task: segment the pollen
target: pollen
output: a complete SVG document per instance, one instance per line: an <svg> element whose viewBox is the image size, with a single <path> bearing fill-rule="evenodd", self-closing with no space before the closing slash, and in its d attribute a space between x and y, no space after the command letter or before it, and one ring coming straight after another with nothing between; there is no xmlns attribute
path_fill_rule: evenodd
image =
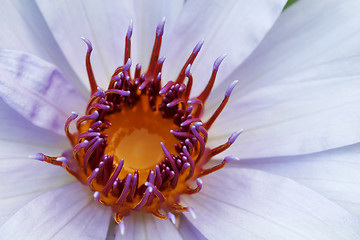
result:
<svg viewBox="0 0 360 240"><path fill-rule="evenodd" d="M211 158L230 147L242 131L234 132L224 144L212 149L207 147L208 130L224 108L237 81L233 82L226 92L223 100L208 121L202 121L203 108L213 86L219 67L225 56L221 56L215 60L208 84L198 97L189 98L194 81L191 71L191 67L203 44L202 40L196 45L176 79L163 81L161 73L165 58L159 56L165 22L164 20L157 26L153 49L148 69L143 72L140 64L136 65L132 75L131 47L132 21L125 38L125 47L124 64L115 70L106 89L99 88L94 77L90 59L93 48L89 40L83 39L88 48L85 61L91 89L91 95L84 115L79 117L77 113L72 113L65 123L65 132L74 149L66 151L60 157L52 157L42 154L37 155L38 159L64 168L92 191L95 200L112 208L115 221L121 224L124 217L135 211L145 211L161 219L169 219L175 223L175 216L182 212L188 212L193 215L193 208L179 204L183 194L193 194L200 191L203 184L201 177L223 168L234 157L227 157L220 164L206 168ZM76 126L76 132L70 132L70 123Z"/></svg>

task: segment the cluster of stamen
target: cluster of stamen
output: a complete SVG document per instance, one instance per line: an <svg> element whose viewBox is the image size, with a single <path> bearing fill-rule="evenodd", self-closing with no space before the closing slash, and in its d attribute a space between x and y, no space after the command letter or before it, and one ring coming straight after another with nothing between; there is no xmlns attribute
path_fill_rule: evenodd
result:
<svg viewBox="0 0 360 240"><path fill-rule="evenodd" d="M174 222L177 212L192 212L191 208L186 207L179 204L181 194L192 194L200 191L202 187L201 177L222 168L232 157L225 158L221 164L208 168L203 167L214 156L228 148L235 140L241 131L233 133L226 143L213 149L207 148L208 131L212 124L225 106L233 89L236 85L236 81L230 85L221 104L208 121L202 122L201 118L204 104L213 86L218 69L225 56L216 59L209 82L201 94L197 97L189 99L193 80L190 70L193 63L203 44L203 40L199 42L184 65L175 81L169 81L161 87L162 77L161 72L165 57L159 57L160 49L164 27L164 20L157 26L155 42L149 66L146 72L142 73L140 64L136 64L134 76L131 78L130 69L132 64L130 54L132 27L131 23L126 36L124 65L117 68L112 76L107 90L102 90L96 83L90 62L92 47L88 40L83 39L88 47L86 58L86 63L91 89L91 96L84 116L78 118L78 114L74 113L69 117L65 124L65 132L73 147L71 151L64 152L62 156L55 158L44 155L37 157L49 163L62 166L83 183L89 186L94 193L94 197L98 202L112 207L117 224L121 222L124 216L129 215L132 211L143 210L148 212L161 219L169 219ZM141 113L141 111L151 112L150 116L154 115L168 122L170 127L170 145L167 141L157 143L162 152L162 157L158 159L149 159L150 167L135 169L131 170L126 164L135 160L123 158L121 154L115 154L117 147L117 142L112 134L120 128L126 129L127 125L114 128L116 119L125 119L136 111ZM70 123L76 119L77 131L72 134L69 129ZM155 120L149 119L150 124L155 124ZM141 157L147 154L139 153ZM144 117L138 114L138 118Z"/></svg>

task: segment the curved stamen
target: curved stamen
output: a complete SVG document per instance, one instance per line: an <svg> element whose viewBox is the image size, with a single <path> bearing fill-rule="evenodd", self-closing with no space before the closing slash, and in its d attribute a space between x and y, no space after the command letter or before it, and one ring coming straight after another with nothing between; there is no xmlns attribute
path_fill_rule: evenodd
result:
<svg viewBox="0 0 360 240"><path fill-rule="evenodd" d="M204 38L197 43L188 59L181 70L177 79L175 82L176 83L180 84L184 81L185 75L186 70L189 65L192 65L198 54L204 42Z"/></svg>
<svg viewBox="0 0 360 240"><path fill-rule="evenodd" d="M116 204L121 205L123 204L127 196L129 188L132 178L132 174L130 173L129 173L126 178L125 183L125 185L121 194L117 202L116 203Z"/></svg>
<svg viewBox="0 0 360 240"><path fill-rule="evenodd" d="M203 183L203 181L199 178L196 179L197 187L194 189L190 189L190 188L185 192L188 194L193 194L198 192L201 191Z"/></svg>
<svg viewBox="0 0 360 240"><path fill-rule="evenodd" d="M109 192L115 180L119 174L124 164L124 159L121 159L119 164L117 166L113 174L104 187L102 193L102 195L103 193L106 197Z"/></svg>
<svg viewBox="0 0 360 240"><path fill-rule="evenodd" d="M148 198L149 194L153 192L153 189L150 185L145 191L145 192L141 200L134 209L134 210L138 210L142 208L145 204Z"/></svg>
<svg viewBox="0 0 360 240"><path fill-rule="evenodd" d="M86 67L89 80L91 88L91 95L95 93L97 90L97 85L93 72L90 59L91 53L93 49L92 46L91 42L87 39L82 37L81 39L85 42L88 48L87 50L86 59Z"/></svg>
<svg viewBox="0 0 360 240"><path fill-rule="evenodd" d="M69 139L71 140L71 144L74 146L76 140L75 139L75 135L70 133L69 127L71 122L74 120L78 117L78 113L74 112L71 113L73 114L69 117L68 118L65 123L65 132L68 138Z"/></svg>
<svg viewBox="0 0 360 240"><path fill-rule="evenodd" d="M232 145L240 134L244 131L243 130L239 130L239 131L234 132L230 137L226 143L219 146L213 149L211 149L210 156L211 157L212 157L224 151Z"/></svg>
<svg viewBox="0 0 360 240"><path fill-rule="evenodd" d="M237 80L233 82L232 82L227 90L224 98L220 105L214 113L210 118L205 124L204 127L208 130L212 125L216 119L222 111L226 105L233 90L236 85L237 85L238 81Z"/></svg>
<svg viewBox="0 0 360 240"><path fill-rule="evenodd" d="M197 98L198 99L200 99L204 104L207 99L211 91L214 84L219 67L222 62L226 56L225 54L216 59L214 63L213 68L212 74L210 80L209 80L207 85L203 91Z"/></svg>

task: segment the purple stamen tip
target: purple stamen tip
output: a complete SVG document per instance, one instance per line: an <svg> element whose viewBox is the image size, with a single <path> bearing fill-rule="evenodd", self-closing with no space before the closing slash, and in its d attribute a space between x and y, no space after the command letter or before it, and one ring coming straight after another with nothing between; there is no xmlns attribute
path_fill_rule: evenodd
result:
<svg viewBox="0 0 360 240"><path fill-rule="evenodd" d="M103 98L105 98L106 95L104 91L99 87L97 87L97 92L93 95Z"/></svg>
<svg viewBox="0 0 360 240"><path fill-rule="evenodd" d="M201 188L202 190L203 181L199 178L196 179L196 181L200 192Z"/></svg>
<svg viewBox="0 0 360 240"><path fill-rule="evenodd" d="M88 48L87 52L91 52L93 50L91 42L87 39L83 37L81 37L81 38L86 44Z"/></svg>
<svg viewBox="0 0 360 240"><path fill-rule="evenodd" d="M213 68L214 71L218 71L220 65L226 56L226 54L224 54L222 55L216 59L214 63Z"/></svg>
<svg viewBox="0 0 360 240"><path fill-rule="evenodd" d="M78 117L78 113L76 112L72 112L71 116L71 120L72 118L73 120L77 118Z"/></svg>
<svg viewBox="0 0 360 240"><path fill-rule="evenodd" d="M204 42L204 39L203 39L199 41L196 45L193 51L194 53L198 53L201 49L202 46Z"/></svg>
<svg viewBox="0 0 360 240"><path fill-rule="evenodd" d="M203 125L203 123L201 122L195 122L194 125L195 127L199 127Z"/></svg>
<svg viewBox="0 0 360 240"><path fill-rule="evenodd" d="M97 119L98 119L99 115L99 113L96 109L90 116L89 114L89 118L94 120Z"/></svg>
<svg viewBox="0 0 360 240"><path fill-rule="evenodd" d="M119 227L121 235L124 235L125 233L125 225L124 221L122 221L119 223Z"/></svg>
<svg viewBox="0 0 360 240"><path fill-rule="evenodd" d="M141 69L141 64L138 63L136 66L137 71L138 70Z"/></svg>
<svg viewBox="0 0 360 240"><path fill-rule="evenodd" d="M163 64L166 58L164 55L163 57L162 57L158 60L158 64Z"/></svg>
<svg viewBox="0 0 360 240"><path fill-rule="evenodd" d="M234 143L237 138L243 131L242 128L241 130L234 132L230 137L228 141L230 142L228 143L232 143L230 144Z"/></svg>
<svg viewBox="0 0 360 240"><path fill-rule="evenodd" d="M28 157L36 160L43 161L44 161L45 157L43 153L37 153L34 155L29 155Z"/></svg>
<svg viewBox="0 0 360 240"><path fill-rule="evenodd" d="M55 160L61 162L66 162L67 160L68 159L63 156L59 157Z"/></svg>
<svg viewBox="0 0 360 240"><path fill-rule="evenodd" d="M156 78L157 80L161 80L161 74L162 76L161 72L159 72Z"/></svg>
<svg viewBox="0 0 360 240"><path fill-rule="evenodd" d="M124 71L126 71L130 68L132 64L132 60L129 58L126 63L123 67Z"/></svg>
<svg viewBox="0 0 360 240"><path fill-rule="evenodd" d="M191 76L190 75L191 64L190 64L186 67L185 72L185 76L187 77Z"/></svg>
<svg viewBox="0 0 360 240"><path fill-rule="evenodd" d="M100 194L97 190L96 192L94 192L93 196L95 200L99 202L100 200Z"/></svg>
<svg viewBox="0 0 360 240"><path fill-rule="evenodd" d="M238 157L231 155L227 156L224 158L224 161L228 163L234 161L239 161L240 159Z"/></svg>
<svg viewBox="0 0 360 240"><path fill-rule="evenodd" d="M186 169L190 167L190 163L186 162L185 164L184 162L183 168Z"/></svg>
<svg viewBox="0 0 360 240"><path fill-rule="evenodd" d="M228 88L225 94L226 97L230 97L231 94L236 85L237 85L239 81L237 80L236 80L232 82Z"/></svg>
<svg viewBox="0 0 360 240"><path fill-rule="evenodd" d="M133 22L131 18L128 29L126 36L129 40L130 39L132 35L133 29Z"/></svg>
<svg viewBox="0 0 360 240"><path fill-rule="evenodd" d="M113 79L117 81L119 81L121 78L120 74L113 76Z"/></svg>
<svg viewBox="0 0 360 240"><path fill-rule="evenodd" d="M169 220L170 218L170 220L175 226L176 220L175 215L173 213L169 212L168 212L167 216Z"/></svg>
<svg viewBox="0 0 360 240"><path fill-rule="evenodd" d="M196 215L192 207L188 207L188 210L187 210L189 214L190 212L190 216L191 215L193 219L196 219Z"/></svg>
<svg viewBox="0 0 360 240"><path fill-rule="evenodd" d="M158 36L162 36L164 31L165 19L165 17L163 17L162 21L159 23L156 29L156 33Z"/></svg>

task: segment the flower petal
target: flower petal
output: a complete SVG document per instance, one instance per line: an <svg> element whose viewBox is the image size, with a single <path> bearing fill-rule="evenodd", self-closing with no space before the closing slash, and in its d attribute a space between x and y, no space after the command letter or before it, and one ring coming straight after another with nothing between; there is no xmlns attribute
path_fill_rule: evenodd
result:
<svg viewBox="0 0 360 240"><path fill-rule="evenodd" d="M199 231L185 216L181 215L179 227L179 229L178 229L183 239L204 240L208 239L203 235Z"/></svg>
<svg viewBox="0 0 360 240"><path fill-rule="evenodd" d="M129 240L133 240L142 239L144 240L159 239L163 240L168 239L182 239L178 231L174 225L168 220L160 220L153 216L149 214L141 212L136 214L136 212L125 218L124 217L125 229L124 235L122 235L118 228L116 235L116 240L124 239Z"/></svg>
<svg viewBox="0 0 360 240"><path fill-rule="evenodd" d="M239 157L248 158L303 154L325 150L355 143L360 139L359 119L360 115L354 110L359 106L359 97L360 71L359 67L360 17L357 10L360 6L360 1L300 1L284 12L275 25L254 53L248 58L246 62L231 75L224 86L215 90L212 96L218 96L218 103L226 85L235 79L241 80L234 92L230 104L223 114L224 120L219 119L217 126L230 126L245 129L243 136L239 138L238 145ZM209 97L209 109L214 108L214 102ZM230 131L221 131L226 135Z"/></svg>
<svg viewBox="0 0 360 240"><path fill-rule="evenodd" d="M38 126L45 128L60 134L64 135L64 123L72 111L78 111L86 106L85 100L70 81L64 77L60 71L54 66L34 56L28 54L15 51L2 49L0 52L0 72L1 76L0 83L0 97L10 106L33 123Z"/></svg>
<svg viewBox="0 0 360 240"><path fill-rule="evenodd" d="M9 219L5 224L0 227L0 231L3 239L74 239L104 239L106 235L111 212L109 208L101 206L93 200L87 188L78 183L73 183L53 190L45 193L28 203Z"/></svg>
<svg viewBox="0 0 360 240"><path fill-rule="evenodd" d="M58 155L70 147L68 140L64 137L53 132L33 125L30 121L26 119L9 106L0 98L0 112L2 113L1 117L0 132L2 133L0 136L0 157L26 157L29 155L39 152L45 152L50 155L51 154Z"/></svg>
<svg viewBox="0 0 360 240"><path fill-rule="evenodd" d="M155 38L156 30L157 25L161 22L164 16L166 20L164 33L162 43L161 54L161 58L167 44L169 43L168 39L172 32L177 19L180 13L184 3L184 0L174 0L170 1L166 0L156 0L152 1L142 0L136 0L134 3L135 14L134 25L134 36L133 40L135 41L133 45L132 50L133 55L137 61L132 63L141 63L143 70L146 70L149 62L152 51Z"/></svg>
<svg viewBox="0 0 360 240"><path fill-rule="evenodd" d="M73 1L69 0L52 3L42 0L37 0L36 2L57 42L70 64L83 82L85 86L89 86L85 64L86 46L80 37L84 37L91 41L94 49L91 58L95 77L101 87L107 86L110 78L114 70L119 66L123 64L124 58L124 40L130 20L134 14L134 10L131 1L108 1L104 2L94 1Z"/></svg>
<svg viewBox="0 0 360 240"><path fill-rule="evenodd" d="M304 187L289 179L260 171L247 169L225 169L205 178L202 192L198 194L184 198L184 202L195 209L197 218L193 219L189 214L185 215L192 224L206 237L212 239L218 239L225 236L229 239L342 239L360 239L360 222L358 218L316 193Z"/></svg>
<svg viewBox="0 0 360 240"><path fill-rule="evenodd" d="M209 134L213 137L214 142L228 135L233 131L240 128L245 129L243 134L239 137L235 146L230 150L240 158L252 158L304 154L320 151L355 143L360 141L360 114L355 110L360 104L360 61L360 57L349 57L322 64L305 69L289 77L275 82L271 85L264 87L236 99L236 95L230 99L230 103L214 125Z"/></svg>
<svg viewBox="0 0 360 240"><path fill-rule="evenodd" d="M33 159L23 158L13 158L0 158L0 179L1 183L0 188L1 195L0 202L0 226L27 203L41 194L54 188L60 187L75 180L65 171L62 168L53 166Z"/></svg>
<svg viewBox="0 0 360 240"><path fill-rule="evenodd" d="M360 216L360 162L358 161L360 153L360 144L357 144L349 146L317 153L300 156L279 157L271 158L242 160L231 165L235 167L255 168L290 178L314 190L353 213Z"/></svg>
<svg viewBox="0 0 360 240"><path fill-rule="evenodd" d="M12 0L14 1L4 1L1 3L0 16L0 48L4 48L18 50L30 53L39 57L59 67L65 75L76 83L78 87L81 87L79 80L65 58L51 33L38 8L34 1Z"/></svg>
<svg viewBox="0 0 360 240"><path fill-rule="evenodd" d="M230 0L226 1L206 0L200 1L187 1L182 11L174 28L172 36L170 37L168 46L165 50L168 64L164 64L164 79L171 80L175 79L186 60L195 46L201 39L205 39L204 48L197 58L192 68L192 72L196 80L196 84L194 84L193 94L197 94L205 85L211 74L213 64L216 58L225 53L227 56L218 74L216 85L220 83L229 74L247 58L250 53L254 50L280 14L286 2L283 0L259 1L248 1Z"/></svg>

